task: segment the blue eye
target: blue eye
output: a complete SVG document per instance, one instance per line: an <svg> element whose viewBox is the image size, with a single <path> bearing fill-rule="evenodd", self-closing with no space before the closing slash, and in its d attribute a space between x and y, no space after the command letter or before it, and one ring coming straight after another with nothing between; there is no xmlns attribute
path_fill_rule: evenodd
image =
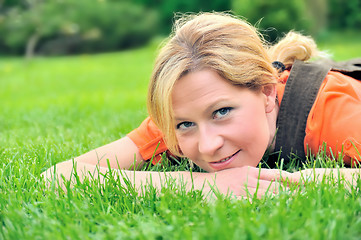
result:
<svg viewBox="0 0 361 240"><path fill-rule="evenodd" d="M216 119L221 118L229 114L232 109L231 107L226 107L224 108L220 108L222 109L216 110L213 114L213 118Z"/></svg>
<svg viewBox="0 0 361 240"><path fill-rule="evenodd" d="M185 130L195 125L194 124L193 122L183 122L178 124L177 124L176 128L181 130Z"/></svg>

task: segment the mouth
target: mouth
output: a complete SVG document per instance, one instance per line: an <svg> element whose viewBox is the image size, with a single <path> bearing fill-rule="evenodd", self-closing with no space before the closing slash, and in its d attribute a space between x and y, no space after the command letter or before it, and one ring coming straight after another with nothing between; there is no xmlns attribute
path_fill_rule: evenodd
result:
<svg viewBox="0 0 361 240"><path fill-rule="evenodd" d="M228 161L233 155L229 157L228 157L217 162L213 162L216 163L222 163Z"/></svg>
<svg viewBox="0 0 361 240"><path fill-rule="evenodd" d="M238 150L238 151L231 155L227 157L215 162L211 162L209 163L214 169L219 170L225 168L226 166L227 165L233 161L235 155L236 155L242 150Z"/></svg>
<svg viewBox="0 0 361 240"><path fill-rule="evenodd" d="M222 163L227 161L237 154L237 153L241 151L242 150L239 150L233 154L232 155L221 160L217 162L213 162L216 163Z"/></svg>

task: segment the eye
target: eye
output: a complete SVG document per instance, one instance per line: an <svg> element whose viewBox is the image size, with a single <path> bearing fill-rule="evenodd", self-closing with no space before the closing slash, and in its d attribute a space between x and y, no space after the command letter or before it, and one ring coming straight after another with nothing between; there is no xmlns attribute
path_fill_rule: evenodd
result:
<svg viewBox="0 0 361 240"><path fill-rule="evenodd" d="M217 119L222 118L229 114L232 109L231 107L226 107L224 108L219 109L215 111L214 111L213 115L213 119Z"/></svg>
<svg viewBox="0 0 361 240"><path fill-rule="evenodd" d="M194 124L193 122L182 122L176 125L176 127L177 129L182 130L186 130L195 125Z"/></svg>

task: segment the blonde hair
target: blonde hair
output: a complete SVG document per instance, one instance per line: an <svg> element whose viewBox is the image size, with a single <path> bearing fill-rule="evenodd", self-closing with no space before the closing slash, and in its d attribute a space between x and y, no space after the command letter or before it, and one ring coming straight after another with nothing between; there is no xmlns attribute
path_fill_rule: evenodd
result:
<svg viewBox="0 0 361 240"><path fill-rule="evenodd" d="M283 61L291 65L295 59L306 60L314 54L316 47L312 39L292 32L274 46L269 47L257 30L245 21L225 13L202 13L197 15L185 16L175 21L173 32L167 42L161 50L156 60L148 90L148 110L151 118L163 133L168 148L175 155L182 156L176 138L172 107L172 94L174 83L187 73L205 69L210 69L215 71L222 77L235 85L248 88L258 92L264 84L277 83L278 71L271 65L274 60Z"/></svg>

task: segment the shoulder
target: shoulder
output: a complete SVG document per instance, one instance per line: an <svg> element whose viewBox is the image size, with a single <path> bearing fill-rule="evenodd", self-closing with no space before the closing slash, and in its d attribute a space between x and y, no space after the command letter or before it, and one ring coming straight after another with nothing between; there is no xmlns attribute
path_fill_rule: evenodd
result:
<svg viewBox="0 0 361 240"><path fill-rule="evenodd" d="M335 94L345 94L361 98L361 82L353 78L336 71L330 71L325 78L322 83L320 89L318 93L317 98L322 97L327 93L328 94L331 92ZM290 71L286 70L281 75L278 83L276 87L277 91L277 97L281 103L285 89L285 85L290 75Z"/></svg>
<svg viewBox="0 0 361 240"><path fill-rule="evenodd" d="M337 97L349 97L354 98L360 100L361 98L361 81L357 80L353 78L336 71L330 71L323 82L320 89L319 93L319 97L326 97L330 95L337 95Z"/></svg>
<svg viewBox="0 0 361 240"><path fill-rule="evenodd" d="M361 142L361 126L359 123L361 116L361 82L355 79L338 72L330 71L322 83L316 99L308 117L307 122L305 143L309 145L313 152L317 152L319 147L325 142L335 153L342 152L350 157L355 157L356 153L356 149L344 149L343 147L347 145L348 141L352 141L361 151L361 145L358 143Z"/></svg>

